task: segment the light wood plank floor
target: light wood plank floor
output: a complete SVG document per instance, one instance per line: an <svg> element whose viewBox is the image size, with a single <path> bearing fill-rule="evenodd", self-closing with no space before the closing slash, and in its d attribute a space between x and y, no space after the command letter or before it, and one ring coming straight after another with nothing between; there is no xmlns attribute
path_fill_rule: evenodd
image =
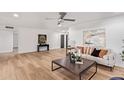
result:
<svg viewBox="0 0 124 93"><path fill-rule="evenodd" d="M53 59L57 59L60 58L65 57L65 50L63 49L56 49L58 50L53 50L41 52L37 52L21 54L0 54L0 79L3 80L73 80L77 79L77 77L69 72L63 69L60 69L52 72L51 69L51 62ZM114 76L119 76L124 77L124 68L116 67L115 68L113 72L110 71L109 68L102 66L98 66L98 71L94 77L91 79L96 80L107 80ZM82 76L85 80L89 75L91 72L92 74L92 70L82 75L84 76Z"/></svg>

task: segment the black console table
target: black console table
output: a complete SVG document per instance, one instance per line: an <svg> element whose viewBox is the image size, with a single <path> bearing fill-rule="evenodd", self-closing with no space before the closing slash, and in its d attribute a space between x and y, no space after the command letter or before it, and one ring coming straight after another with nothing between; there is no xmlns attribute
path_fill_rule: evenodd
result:
<svg viewBox="0 0 124 93"><path fill-rule="evenodd" d="M47 47L47 51L49 51L49 44L40 44L42 45L37 45L37 52L41 51L40 50L40 47Z"/></svg>

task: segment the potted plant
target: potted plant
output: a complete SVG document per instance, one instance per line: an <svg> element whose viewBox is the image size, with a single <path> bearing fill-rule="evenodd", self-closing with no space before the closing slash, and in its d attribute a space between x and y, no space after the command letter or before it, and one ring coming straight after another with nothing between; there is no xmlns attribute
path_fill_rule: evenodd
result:
<svg viewBox="0 0 124 93"><path fill-rule="evenodd" d="M124 49L121 54L122 58L122 61L124 61Z"/></svg>

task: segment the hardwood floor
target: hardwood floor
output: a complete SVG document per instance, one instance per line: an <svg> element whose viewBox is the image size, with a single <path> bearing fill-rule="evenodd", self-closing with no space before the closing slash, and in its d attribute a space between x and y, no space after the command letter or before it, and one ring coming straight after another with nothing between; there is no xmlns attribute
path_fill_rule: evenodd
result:
<svg viewBox="0 0 124 93"><path fill-rule="evenodd" d="M3 80L72 80L77 79L77 77L69 72L63 69L60 69L52 72L51 69L51 61L54 59L65 57L65 50L63 49L56 49L58 50L53 50L41 52L37 52L21 54L0 54L0 79ZM96 80L107 80L114 76L119 76L124 77L124 68L119 67L115 67L114 71L112 73L109 69L109 68L102 66L98 66L98 71L94 77L91 79ZM91 72L92 74L92 69L91 71L89 71L82 76L85 80L89 75Z"/></svg>

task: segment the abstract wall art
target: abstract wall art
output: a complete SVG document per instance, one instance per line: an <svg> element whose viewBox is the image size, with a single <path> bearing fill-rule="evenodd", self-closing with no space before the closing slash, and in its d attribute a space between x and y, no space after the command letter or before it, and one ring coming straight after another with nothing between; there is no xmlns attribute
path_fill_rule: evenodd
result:
<svg viewBox="0 0 124 93"><path fill-rule="evenodd" d="M83 31L83 44L89 46L99 47L102 48L100 47L104 48L106 46L105 35L105 29L97 29L93 30L89 30Z"/></svg>

